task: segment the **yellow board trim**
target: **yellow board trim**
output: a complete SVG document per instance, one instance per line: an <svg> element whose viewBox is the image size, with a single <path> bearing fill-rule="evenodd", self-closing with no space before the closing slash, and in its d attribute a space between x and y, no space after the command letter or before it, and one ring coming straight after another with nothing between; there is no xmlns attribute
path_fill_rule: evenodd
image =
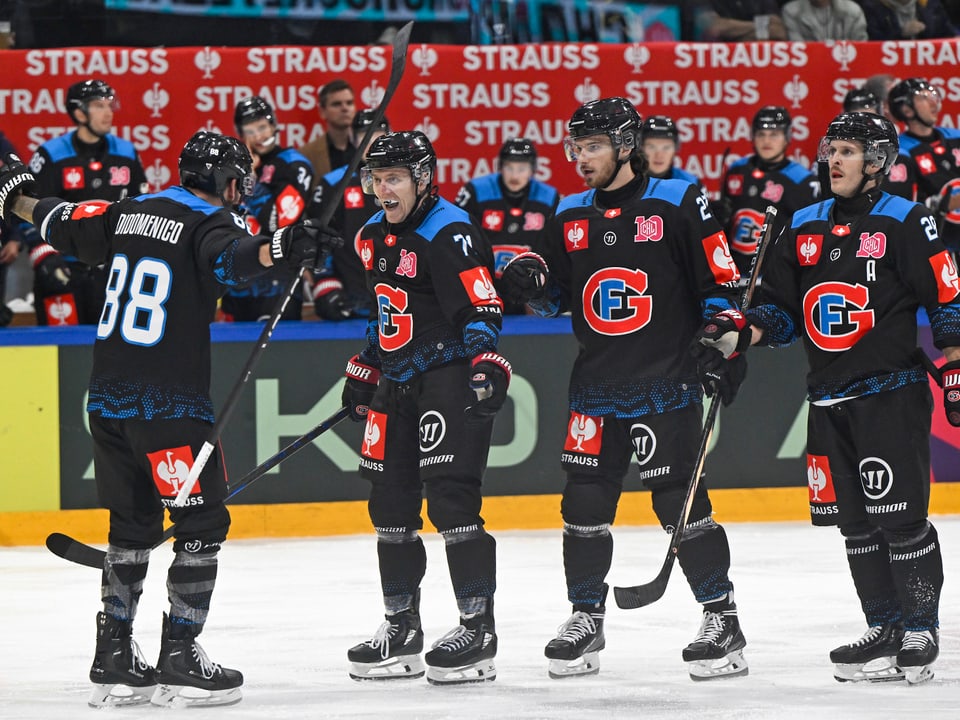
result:
<svg viewBox="0 0 960 720"><path fill-rule="evenodd" d="M365 500L345 502L250 505L232 505L230 511L233 519L230 535L232 539L329 536L372 533ZM50 532L61 532L89 544L106 544L108 514L103 510L69 510L46 512L0 512L0 546L25 545L42 545ZM716 519L722 523L784 521L809 521L807 488L716 489L709 491ZM490 496L484 499L483 514L489 530L542 529L561 528L559 495ZM619 504L617 526L657 525L647 491L625 492ZM960 483L936 483L931 486L930 515L960 514Z"/></svg>

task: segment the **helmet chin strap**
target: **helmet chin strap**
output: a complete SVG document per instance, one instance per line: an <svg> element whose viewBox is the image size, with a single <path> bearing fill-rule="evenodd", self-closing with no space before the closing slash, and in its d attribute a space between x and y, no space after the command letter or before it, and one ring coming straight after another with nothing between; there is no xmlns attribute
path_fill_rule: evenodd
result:
<svg viewBox="0 0 960 720"><path fill-rule="evenodd" d="M618 158L617 158L614 171L606 183L598 188L600 190L604 190L611 185L618 176L623 166L630 161L632 153L627 155L626 159L621 159L619 156L620 149L618 149Z"/></svg>

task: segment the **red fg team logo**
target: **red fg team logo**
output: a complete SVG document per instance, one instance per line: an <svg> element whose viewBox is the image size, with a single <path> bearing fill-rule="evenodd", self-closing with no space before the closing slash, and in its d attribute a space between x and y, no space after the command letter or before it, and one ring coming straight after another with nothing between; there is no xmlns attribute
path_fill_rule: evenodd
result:
<svg viewBox="0 0 960 720"><path fill-rule="evenodd" d="M938 291L938 302L945 303L954 300L960 290L960 282L956 265L949 251L944 251L928 258L936 279Z"/></svg>
<svg viewBox="0 0 960 720"><path fill-rule="evenodd" d="M742 254L752 255L756 250L764 220L764 214L751 208L745 208L738 211L734 216L732 223L732 233L730 239L732 249Z"/></svg>
<svg viewBox="0 0 960 720"><path fill-rule="evenodd" d="M807 454L807 471L809 502L821 504L836 502L836 495L829 464L828 456Z"/></svg>
<svg viewBox="0 0 960 720"><path fill-rule="evenodd" d="M348 186L344 193L344 209L362 209L364 206L364 195L360 186Z"/></svg>
<svg viewBox="0 0 960 720"><path fill-rule="evenodd" d="M364 430L361 448L361 454L365 457L377 460L384 460L387 419L386 414L369 410Z"/></svg>
<svg viewBox="0 0 960 720"><path fill-rule="evenodd" d="M484 210L482 217L482 225L485 230L495 232L502 231L504 223L504 212L500 210Z"/></svg>
<svg viewBox="0 0 960 720"><path fill-rule="evenodd" d="M153 479L161 497L168 498L175 498L187 479L194 462L194 456L189 445L147 453L147 458L152 469ZM194 486L190 494L195 495L201 492L199 480Z"/></svg>
<svg viewBox="0 0 960 720"><path fill-rule="evenodd" d="M796 245L798 262L800 266L811 266L816 265L819 260L821 254L823 243L823 235L810 235L802 234L797 236Z"/></svg>
<svg viewBox="0 0 960 720"><path fill-rule="evenodd" d="M655 242L661 240L663 236L663 220L658 214L650 217L636 216L635 221L637 231L633 242L645 242L650 241Z"/></svg>
<svg viewBox="0 0 960 720"><path fill-rule="evenodd" d="M413 338L413 315L406 312L408 305L408 295L404 290L392 287L384 283L378 283L374 288L377 302L378 320L378 330L381 348L388 352L395 351L406 345Z"/></svg>
<svg viewBox="0 0 960 720"><path fill-rule="evenodd" d="M626 335L641 329L651 320L653 298L644 294L648 288L648 275L641 270L618 267L609 267L595 272L586 282L582 294L583 316L589 327L595 332L605 335Z"/></svg>
<svg viewBox="0 0 960 720"><path fill-rule="evenodd" d="M873 233L874 234L861 233L860 238L860 245L855 256L858 258L868 258L879 259L884 256L886 248L886 237L883 232Z"/></svg>
<svg viewBox="0 0 960 720"><path fill-rule="evenodd" d="M740 278L740 274L736 264L731 255L725 234L721 231L701 240L706 258L717 284L724 284L737 282Z"/></svg>
<svg viewBox="0 0 960 720"><path fill-rule="evenodd" d="M583 220L575 220L577 221L565 222L563 228L563 235L565 246L567 253L587 249L588 247L589 221Z"/></svg>
<svg viewBox="0 0 960 720"><path fill-rule="evenodd" d="M85 187L85 177L83 168L76 166L62 168L62 185L65 190L71 190L80 189Z"/></svg>
<svg viewBox="0 0 960 720"><path fill-rule="evenodd" d="M603 418L597 418L571 411L567 434L564 446L564 451L595 455L599 455L602 444Z"/></svg>
<svg viewBox="0 0 960 720"><path fill-rule="evenodd" d="M468 295L473 306L477 307L484 306L496 306L502 308L502 302L497 294L491 277L486 267L479 266L460 272L459 276L462 284Z"/></svg>
<svg viewBox="0 0 960 720"><path fill-rule="evenodd" d="M845 351L853 347L864 334L874 327L874 311L868 308L869 302L869 289L861 284L853 285L840 282L825 282L814 286L803 297L803 308L805 327L809 338L819 349L836 352Z"/></svg>
<svg viewBox="0 0 960 720"><path fill-rule="evenodd" d="M502 275L504 269L510 262L514 258L521 253L528 251L530 248L525 245L512 245L508 244L500 245L493 245L495 277L499 279Z"/></svg>

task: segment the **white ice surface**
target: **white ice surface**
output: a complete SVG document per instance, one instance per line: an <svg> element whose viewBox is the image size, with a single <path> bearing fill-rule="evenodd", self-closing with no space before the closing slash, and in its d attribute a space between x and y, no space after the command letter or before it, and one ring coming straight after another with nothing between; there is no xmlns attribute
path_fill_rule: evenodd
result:
<svg viewBox="0 0 960 720"><path fill-rule="evenodd" d="M369 637L382 620L374 536L292 540L228 542L221 553L220 575L202 644L213 660L245 673L244 701L231 707L184 710L192 720L211 718L284 720L290 718L509 719L789 719L896 720L960 718L960 517L934 518L944 547L946 581L941 607L942 647L934 681L922 686L839 684L832 677L827 651L860 635L864 627L837 530L799 523L726 525L733 553L732 576L746 639L749 677L696 683L690 681L679 652L697 633L701 613L677 567L664 599L646 608L624 612L609 599L600 675L556 681L548 678L542 648L569 613L562 580L560 532L497 532L499 572L496 613L500 646L496 681L478 686L436 688L422 680L358 683L347 678L346 648ZM89 667L94 644L94 617L99 607L99 573L58 559L43 548L0 548L0 717L20 720L94 717L97 712L123 720L137 720L179 711L148 707L95 711L86 706ZM655 528L615 528L615 555L610 584L637 584L656 575L668 538ZM436 535L427 535L428 569L423 588L422 615L428 643L455 626L457 617L441 543ZM166 609L164 581L170 551L155 551L134 633L151 663L158 652L161 613Z"/></svg>

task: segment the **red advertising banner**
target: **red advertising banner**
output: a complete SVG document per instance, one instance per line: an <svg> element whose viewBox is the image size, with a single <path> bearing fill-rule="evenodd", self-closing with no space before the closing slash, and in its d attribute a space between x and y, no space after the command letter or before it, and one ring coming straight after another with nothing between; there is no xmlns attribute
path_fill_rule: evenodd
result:
<svg viewBox="0 0 960 720"><path fill-rule="evenodd" d="M674 118L680 128L682 167L703 179L709 191L717 191L723 164L750 152L750 120L762 104L785 105L793 117L791 156L807 166L812 162L818 138L839 108L845 93L872 75L886 72L898 78L925 77L943 90L944 102L940 125L960 127L960 38L943 41L798 43L768 42L733 44L688 43L578 44L551 43L520 45L463 46L411 45L405 77L387 113L394 129L421 129L432 139L439 156L438 180L443 194L452 198L459 186L479 174L491 172L498 148L509 137L524 136L535 142L542 158L537 176L568 194L583 187L573 167L564 160L561 145L568 117L579 104L601 97L623 94L645 115L665 114ZM382 46L329 47L273 46L242 48L71 48L4 51L0 56L2 129L23 155L29 157L38 145L73 128L64 110L65 91L70 84L92 77L104 78L116 89L119 103L114 132L136 144L154 190L177 182L177 156L185 140L200 127L233 134L233 108L240 99L256 93L274 105L281 128L281 145L299 147L324 132L317 110L317 90L337 76L353 84L358 107L374 107L382 97L389 72L391 48Z"/></svg>

